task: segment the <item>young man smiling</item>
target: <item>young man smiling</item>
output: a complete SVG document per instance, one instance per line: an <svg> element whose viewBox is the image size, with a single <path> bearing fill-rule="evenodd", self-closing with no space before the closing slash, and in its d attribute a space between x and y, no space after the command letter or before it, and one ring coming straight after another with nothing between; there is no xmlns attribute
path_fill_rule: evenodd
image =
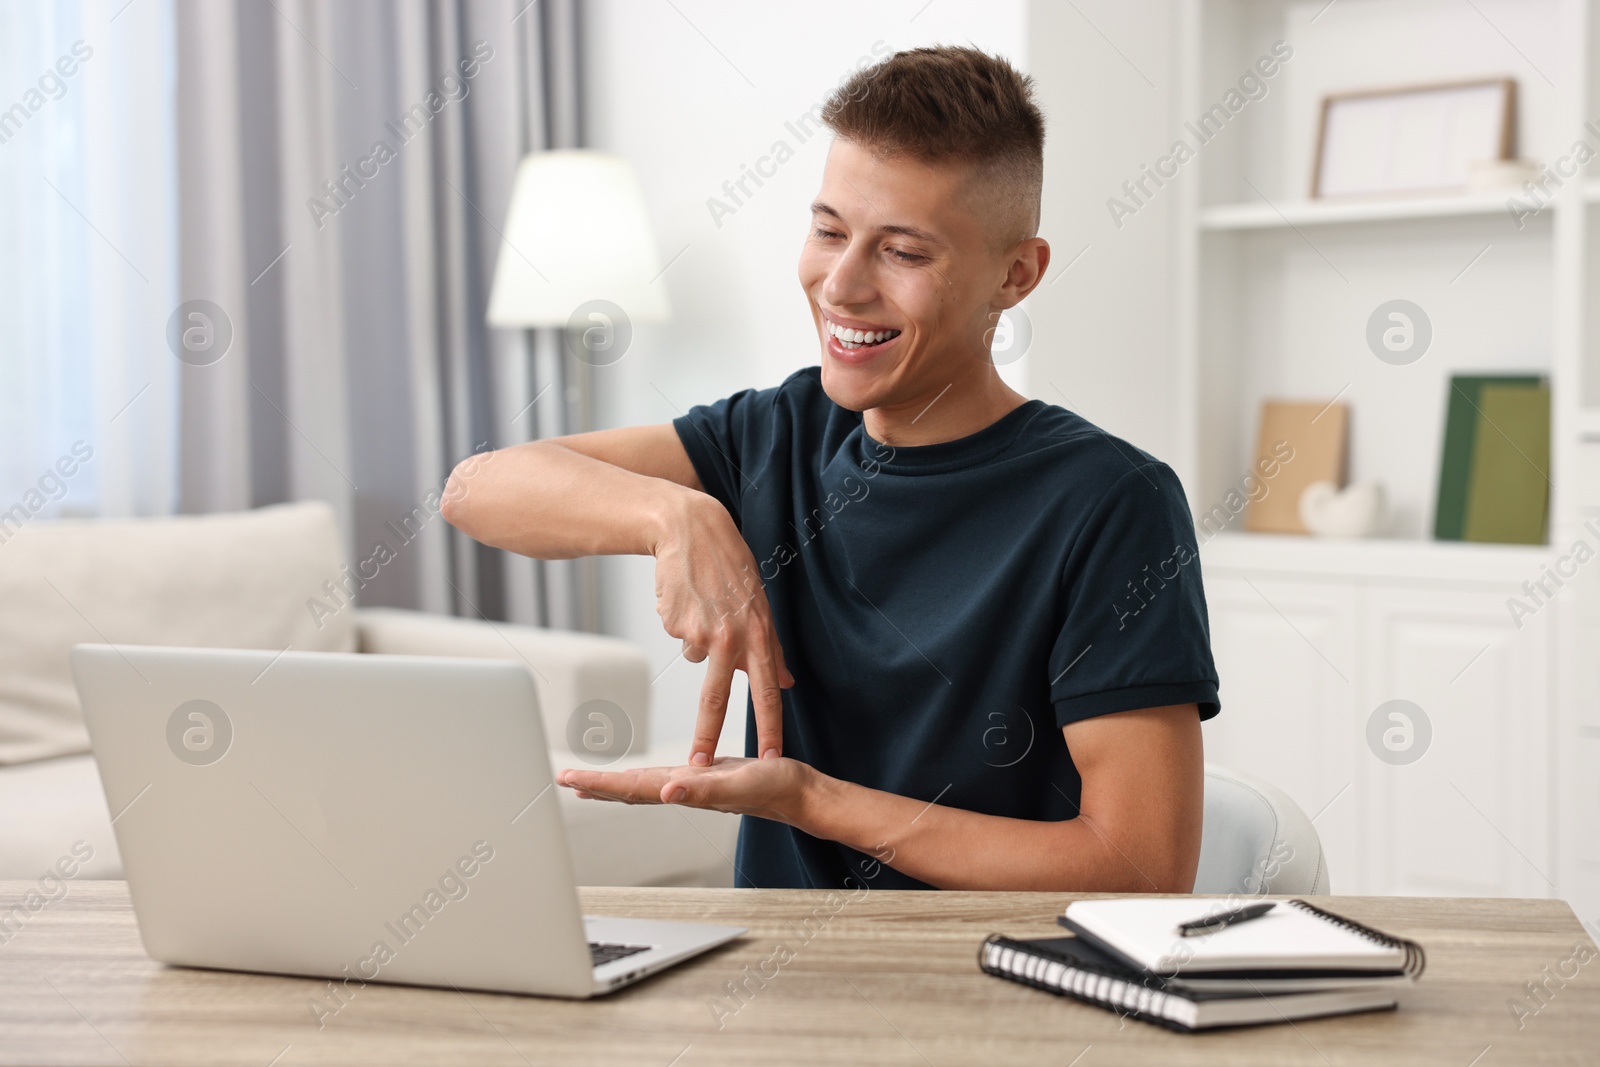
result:
<svg viewBox="0 0 1600 1067"><path fill-rule="evenodd" d="M483 542L545 559L628 552L656 556L658 614L691 662L708 661L694 740L685 766L632 771L564 770L558 780L585 797L634 803L674 803L743 813L735 875L740 886L1008 889L1190 892L1200 851L1203 775L1200 721L1219 710L1192 522L1179 484L1168 467L1062 408L1022 397L1000 380L988 352L993 324L1043 280L1051 250L1038 233L1044 125L1026 80L1004 61L965 47L899 52L844 84L824 112L835 135L798 268L821 344L821 362L770 389L744 391L662 425L610 430L521 445L452 478L471 479L470 491L446 492L446 518ZM714 758L736 669L750 680L745 759Z"/></svg>

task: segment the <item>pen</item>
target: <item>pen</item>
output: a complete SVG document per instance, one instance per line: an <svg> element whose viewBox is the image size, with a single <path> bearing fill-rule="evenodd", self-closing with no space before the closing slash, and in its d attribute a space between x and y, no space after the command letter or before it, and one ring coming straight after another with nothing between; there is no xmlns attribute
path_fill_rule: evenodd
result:
<svg viewBox="0 0 1600 1067"><path fill-rule="evenodd" d="M1187 937L1213 932L1234 924L1248 921L1265 915L1276 906L1272 903L1263 903L1244 907L1180 924L1178 928L1180 936Z"/></svg>

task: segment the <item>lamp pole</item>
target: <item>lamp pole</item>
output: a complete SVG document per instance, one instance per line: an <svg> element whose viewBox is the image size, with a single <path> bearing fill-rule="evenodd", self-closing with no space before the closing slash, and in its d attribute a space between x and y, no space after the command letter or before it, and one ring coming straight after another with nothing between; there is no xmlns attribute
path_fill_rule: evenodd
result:
<svg viewBox="0 0 1600 1067"><path fill-rule="evenodd" d="M559 369L567 433L584 433L594 428L593 403L594 376L591 364L573 354L581 349L582 339L570 336L570 325L567 336L560 339L566 343L556 362ZM571 570L571 591L579 629L592 633L599 632L598 562L594 557L579 557Z"/></svg>

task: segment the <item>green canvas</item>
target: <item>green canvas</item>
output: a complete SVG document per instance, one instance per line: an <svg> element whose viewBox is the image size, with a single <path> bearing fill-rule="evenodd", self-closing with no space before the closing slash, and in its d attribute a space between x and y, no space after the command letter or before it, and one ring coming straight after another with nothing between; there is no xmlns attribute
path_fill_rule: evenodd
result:
<svg viewBox="0 0 1600 1067"><path fill-rule="evenodd" d="M1465 540L1479 542L1545 544L1550 482L1550 391L1547 384L1538 387L1487 385L1478 394L1479 422L1476 430L1463 535Z"/></svg>
<svg viewBox="0 0 1600 1067"><path fill-rule="evenodd" d="M1484 388L1494 386L1516 386L1534 388L1543 384L1543 379L1536 376L1484 376L1465 375L1452 377L1447 399L1446 423L1435 517L1435 538L1441 540L1461 540L1465 537L1468 491L1480 415L1479 410L1480 396Z"/></svg>

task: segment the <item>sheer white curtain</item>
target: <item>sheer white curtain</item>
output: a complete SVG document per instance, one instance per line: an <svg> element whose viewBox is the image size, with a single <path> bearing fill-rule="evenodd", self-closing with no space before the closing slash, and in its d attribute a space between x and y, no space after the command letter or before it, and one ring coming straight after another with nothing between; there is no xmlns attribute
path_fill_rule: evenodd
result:
<svg viewBox="0 0 1600 1067"><path fill-rule="evenodd" d="M176 406L179 363L165 342L167 320L176 305L176 177L172 99L175 47L171 0L81 0L55 3L0 3L0 221L0 540L33 518L75 514L111 516L169 514L176 505Z"/></svg>

